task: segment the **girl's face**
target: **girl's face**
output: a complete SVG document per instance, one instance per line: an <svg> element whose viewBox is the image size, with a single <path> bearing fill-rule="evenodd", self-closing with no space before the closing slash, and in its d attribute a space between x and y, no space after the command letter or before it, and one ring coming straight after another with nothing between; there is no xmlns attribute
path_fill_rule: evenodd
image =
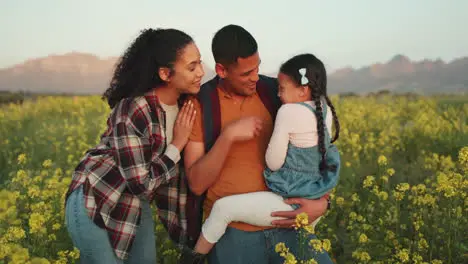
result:
<svg viewBox="0 0 468 264"><path fill-rule="evenodd" d="M279 89L278 95L283 104L303 102L309 100L310 100L310 94L308 85L303 86L299 86L295 83L291 77L285 74L280 72L278 75Z"/></svg>

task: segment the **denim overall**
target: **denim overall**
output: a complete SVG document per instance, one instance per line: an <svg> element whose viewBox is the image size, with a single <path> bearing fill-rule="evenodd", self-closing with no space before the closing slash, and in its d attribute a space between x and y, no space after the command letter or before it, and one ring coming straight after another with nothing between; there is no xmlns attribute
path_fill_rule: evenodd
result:
<svg viewBox="0 0 468 264"><path fill-rule="evenodd" d="M322 160L318 145L312 147L304 148L297 147L289 142L286 159L282 167L276 171L271 171L268 167L264 171L264 175L266 183L270 190L286 198L298 197L312 199L316 199L331 191L336 185L339 179L340 163L340 156L336 146L330 143L330 136L324 123L325 133L325 144L327 165L335 165L337 170L326 170L321 174L319 168L320 161ZM310 109L315 115L316 111L315 108L308 104L301 102L300 104ZM323 105L323 120L326 120L327 110L325 102Z"/></svg>

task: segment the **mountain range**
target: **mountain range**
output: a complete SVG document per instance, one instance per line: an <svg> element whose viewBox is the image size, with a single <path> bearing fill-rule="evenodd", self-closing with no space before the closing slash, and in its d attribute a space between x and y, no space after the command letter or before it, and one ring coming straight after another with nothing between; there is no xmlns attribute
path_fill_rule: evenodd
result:
<svg viewBox="0 0 468 264"><path fill-rule="evenodd" d="M449 62L445 62L439 59L433 60L412 61L404 55L396 55L388 61L383 63L376 63L369 66L356 69L348 67L329 73L328 80L328 89L330 94L343 93L350 93L363 94L385 90L396 93L441 94L468 93L468 57L459 58ZM108 85L114 67L118 59L117 57L103 58L87 53L72 52L66 54L43 57L28 60L20 64L5 68L0 70L0 91L11 91L15 92L22 91L36 93L98 94L102 93ZM204 82L215 75L214 70L204 64L205 73ZM265 75L276 76L275 72Z"/></svg>

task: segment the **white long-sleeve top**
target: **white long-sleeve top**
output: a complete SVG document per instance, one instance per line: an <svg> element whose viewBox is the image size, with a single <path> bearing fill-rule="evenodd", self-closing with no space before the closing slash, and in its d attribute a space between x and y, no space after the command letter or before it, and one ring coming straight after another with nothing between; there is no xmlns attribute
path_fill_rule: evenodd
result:
<svg viewBox="0 0 468 264"><path fill-rule="evenodd" d="M303 148L312 147L318 144L317 120L315 114L308 108L299 104L284 104L279 108L277 115L272 136L266 152L266 163L270 170L275 171L281 168L284 163L287 153L289 141L295 146ZM327 105L327 114L325 122L330 137L332 137L332 114L331 110ZM305 103L309 104L315 108L315 103L312 101L306 101Z"/></svg>

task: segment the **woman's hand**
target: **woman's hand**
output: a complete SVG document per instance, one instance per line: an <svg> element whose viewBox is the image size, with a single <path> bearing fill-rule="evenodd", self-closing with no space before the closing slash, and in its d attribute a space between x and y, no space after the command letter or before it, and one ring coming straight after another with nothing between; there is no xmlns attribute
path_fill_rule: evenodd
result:
<svg viewBox="0 0 468 264"><path fill-rule="evenodd" d="M186 101L182 108L179 112L176 120L174 125L173 134L173 139L171 144L178 148L180 152L184 148L188 141L189 136L190 136L195 119L196 115L196 111L191 101Z"/></svg>
<svg viewBox="0 0 468 264"><path fill-rule="evenodd" d="M293 211L281 211L273 212L272 215L274 217L282 217L288 219L279 220L272 221L272 225L280 227L289 228L293 227L295 223L295 219L298 214L305 212L308 216L309 224L316 220L319 217L325 214L327 207L328 203L326 198L323 197L317 200L301 198L294 198L286 199L284 203L291 204L297 204L301 207Z"/></svg>

